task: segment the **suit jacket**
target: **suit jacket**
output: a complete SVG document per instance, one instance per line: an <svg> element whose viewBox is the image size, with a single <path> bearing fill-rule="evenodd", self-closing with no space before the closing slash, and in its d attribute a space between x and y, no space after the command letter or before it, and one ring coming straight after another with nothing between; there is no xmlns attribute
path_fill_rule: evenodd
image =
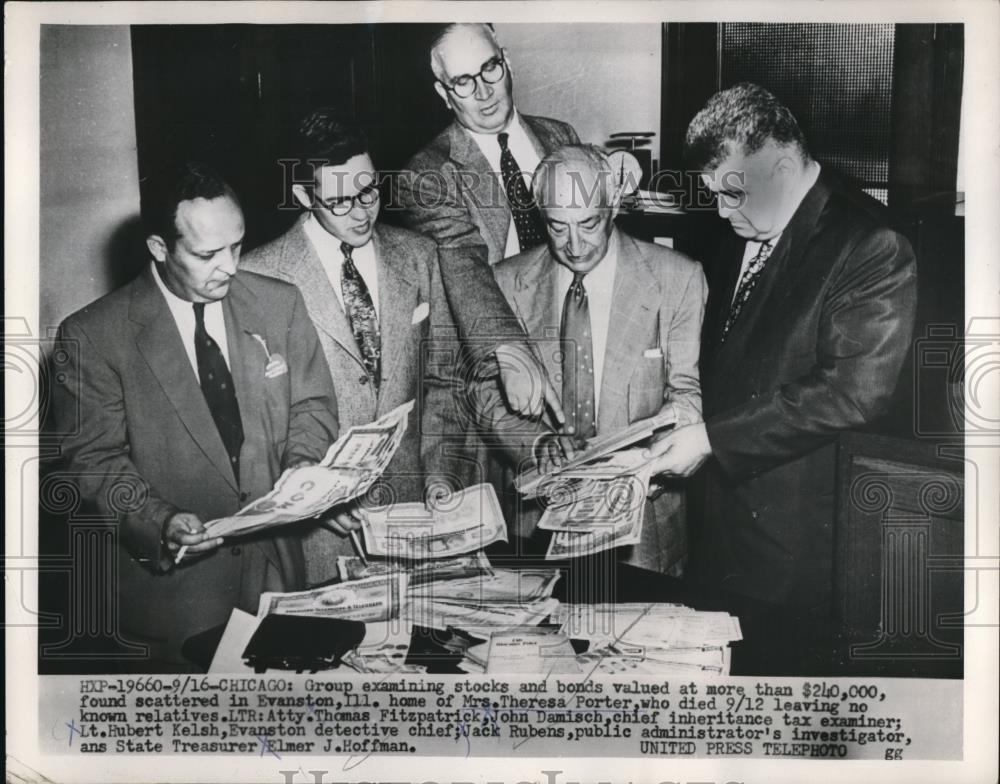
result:
<svg viewBox="0 0 1000 784"><path fill-rule="evenodd" d="M64 379L53 387L54 411L63 433L62 455L83 496L102 515L118 521L118 599L122 630L154 642L168 662L180 663L179 646L187 636L225 622L234 606L254 613L262 590L296 590L303 586L302 549L296 537L261 536L230 541L207 557L188 555L177 567L164 570L161 548L161 526L179 510L194 512L203 522L233 513L253 499L267 494L286 465L302 460L318 462L338 432L333 384L301 296L293 287L240 271L223 302L230 365L244 431L238 482L163 294L148 268L133 281L72 315L60 326L59 343L71 359ZM265 379L266 352L252 335L263 337L270 352L286 359L288 373Z"/></svg>
<svg viewBox="0 0 1000 784"><path fill-rule="evenodd" d="M445 479L454 487L464 487L466 467L454 453L455 443L465 444L465 428L460 424L454 398L458 344L440 278L436 246L431 240L410 231L377 223L373 236L378 273L379 316L382 352L381 383L378 391L370 384L347 316L332 287L324 267L302 226L308 215L304 215L283 236L245 255L240 267L293 283L299 288L316 329L331 372L338 399L340 427L345 428L367 424L412 398L418 401L406 433L376 492L379 502L423 500L425 484ZM305 537L307 580L312 584L336 576L336 556L354 554L349 541L319 526Z"/></svg>
<svg viewBox="0 0 1000 784"><path fill-rule="evenodd" d="M786 227L737 323L723 343L719 339L734 291L745 242L734 235L721 249L706 316L703 362L706 428L714 456L705 466L705 527L691 567L699 578L734 592L782 605L818 606L831 600L836 438L839 433L866 424L882 412L890 400L910 344L916 305L916 266L908 241L884 225L878 204L823 172Z"/></svg>
<svg viewBox="0 0 1000 784"><path fill-rule="evenodd" d="M503 258L512 213L504 188L475 141L456 120L412 158L398 180L396 198L403 210L402 217L407 226L434 239L442 249L441 266L443 279L456 322L463 336L478 334L494 346L505 337L521 338L504 299L495 284L489 269ZM568 124L547 118L522 116L527 133L541 159L559 146L580 142L576 132Z"/></svg>
<svg viewBox="0 0 1000 784"><path fill-rule="evenodd" d="M674 250L634 239L619 231L618 267L615 278L596 425L598 436L612 433L673 406L679 425L702 421L698 361L701 330L707 289L700 265ZM501 262L494 268L498 283L540 355L552 379L560 377L559 343L562 302L557 289L558 263L545 245ZM686 512L683 493L679 488L663 492L646 504L641 543L623 551L621 559L638 566L664 572L673 569L687 553ZM538 423L519 420L505 410L483 406L484 411L501 412L505 421L489 423L511 457L529 459L531 447L544 428ZM526 505L518 517L519 535L528 535L537 521L538 511Z"/></svg>

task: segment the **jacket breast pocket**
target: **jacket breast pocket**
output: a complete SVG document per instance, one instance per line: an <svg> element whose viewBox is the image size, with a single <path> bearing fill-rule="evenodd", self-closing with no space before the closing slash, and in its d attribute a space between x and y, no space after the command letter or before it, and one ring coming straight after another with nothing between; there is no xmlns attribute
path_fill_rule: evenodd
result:
<svg viewBox="0 0 1000 784"><path fill-rule="evenodd" d="M646 352L639 360L630 380L628 393L629 423L652 416L658 412L663 404L666 373L664 355L658 350Z"/></svg>

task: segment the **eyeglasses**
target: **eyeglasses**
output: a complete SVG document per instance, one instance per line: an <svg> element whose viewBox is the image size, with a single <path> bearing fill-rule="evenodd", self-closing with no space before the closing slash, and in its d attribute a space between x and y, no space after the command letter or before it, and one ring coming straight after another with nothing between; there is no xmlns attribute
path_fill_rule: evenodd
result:
<svg viewBox="0 0 1000 784"><path fill-rule="evenodd" d="M355 195L326 201L316 199L317 203L336 216L344 216L351 212L357 203L364 207L369 207L378 201L380 195L377 184L371 183Z"/></svg>
<svg viewBox="0 0 1000 784"><path fill-rule="evenodd" d="M451 85L440 82L445 89L464 99L472 96L476 90L476 79L481 79L484 84L494 84L500 81L505 73L505 60L503 56L498 56L487 61L476 75L461 75L452 80Z"/></svg>

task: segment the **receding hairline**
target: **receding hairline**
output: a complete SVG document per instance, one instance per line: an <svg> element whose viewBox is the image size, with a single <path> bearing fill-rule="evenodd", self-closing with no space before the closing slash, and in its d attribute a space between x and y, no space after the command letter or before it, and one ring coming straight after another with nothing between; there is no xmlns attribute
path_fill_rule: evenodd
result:
<svg viewBox="0 0 1000 784"><path fill-rule="evenodd" d="M610 206L614 187L613 179L614 174L604 151L593 145L566 145L555 150L543 159L536 168L532 180L532 193L540 208L560 205L547 205L548 199L555 195L549 192L555 184L557 177L563 176L569 179L575 192L578 187L584 189L581 195L586 195L584 177L592 178L602 195L602 208Z"/></svg>
<svg viewBox="0 0 1000 784"><path fill-rule="evenodd" d="M444 43L456 34L462 31L477 31L493 44L494 48L498 51L503 50L495 33L489 23L454 23L447 26L434 40L431 45L430 54L431 69L435 77L440 80L445 75L439 52Z"/></svg>

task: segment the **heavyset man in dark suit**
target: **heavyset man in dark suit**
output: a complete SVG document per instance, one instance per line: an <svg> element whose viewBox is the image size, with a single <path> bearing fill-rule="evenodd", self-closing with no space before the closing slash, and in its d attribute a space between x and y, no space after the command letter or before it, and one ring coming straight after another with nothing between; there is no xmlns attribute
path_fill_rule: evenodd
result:
<svg viewBox="0 0 1000 784"><path fill-rule="evenodd" d="M561 400L574 441L610 434L640 420L672 410L680 426L702 421L698 360L706 286L700 265L676 251L637 240L614 228L622 194L604 152L592 146L573 145L560 148L546 156L534 173L533 188L547 227L548 243L500 262L494 269L497 281L553 378L561 378ZM622 561L663 573L680 574L687 551L687 520L683 487L657 488L645 506L641 541L616 553ZM500 406L481 406L482 411L502 414L500 421L489 422L489 428L517 463L557 446L540 421L517 420ZM528 501L520 507L515 526L516 536L537 538L538 507Z"/></svg>
<svg viewBox="0 0 1000 784"><path fill-rule="evenodd" d="M449 460L443 445L447 436L462 437L455 404L457 351L453 325L441 282L436 243L422 235L378 222L380 205L377 175L364 137L358 129L339 120L334 110L318 109L303 120L298 135L297 166L310 169L306 181L293 184L293 195L305 212L285 234L246 255L242 268L294 283L301 291L329 365L339 401L339 419L342 428L367 424L409 400L417 400L407 432L384 475L382 489L377 494L381 502L424 500L426 489L461 489L470 474L460 459ZM306 535L304 546L308 581L313 584L337 576L336 556L354 554L345 534L361 526L357 506L334 511L326 523L330 530L319 527Z"/></svg>
<svg viewBox="0 0 1000 784"><path fill-rule="evenodd" d="M318 462L338 433L333 383L302 297L294 287L237 269L245 224L235 193L215 174L200 165L186 165L178 177L157 192L147 244L154 260L135 280L68 317L61 326L58 340L72 360L64 380L54 386L54 411L63 433L62 455L86 502L119 523L117 563L120 630L126 638L148 644L151 656L133 669L153 672L187 669L179 650L186 637L225 622L234 606L255 613L261 591L303 588L302 550L298 538L263 535L226 544L204 532L204 522L234 513L246 503L269 492L280 473L293 465ZM188 550L179 564L174 559L182 546ZM114 489L126 482L129 493Z"/></svg>
<svg viewBox="0 0 1000 784"><path fill-rule="evenodd" d="M806 647L821 648L823 632L829 628L833 556L835 442L839 433L871 423L888 405L910 344L916 304L916 266L908 241L885 226L877 202L837 181L811 158L795 118L774 96L756 85L742 84L716 94L690 124L685 145L689 168L702 172L705 183L717 195L719 215L729 220L734 233L712 268L702 356L705 423L677 429L652 448L656 470L672 476L690 476L705 462L704 521L692 556L691 573L703 583L778 619L790 644L797 633ZM776 661L759 663L762 672L789 667Z"/></svg>
<svg viewBox="0 0 1000 784"><path fill-rule="evenodd" d="M580 141L570 125L549 118L521 116L513 104L511 57L500 46L489 24L453 24L444 29L433 44L430 57L437 93L456 117L452 123L411 159L398 181L397 195L406 225L434 239L441 248L441 273L456 323L474 357L495 355L507 401L517 412L537 416L546 404L561 418L556 391L524 346L524 338L489 269L501 259L544 243L545 232L529 191L529 177L540 159L560 145Z"/></svg>

